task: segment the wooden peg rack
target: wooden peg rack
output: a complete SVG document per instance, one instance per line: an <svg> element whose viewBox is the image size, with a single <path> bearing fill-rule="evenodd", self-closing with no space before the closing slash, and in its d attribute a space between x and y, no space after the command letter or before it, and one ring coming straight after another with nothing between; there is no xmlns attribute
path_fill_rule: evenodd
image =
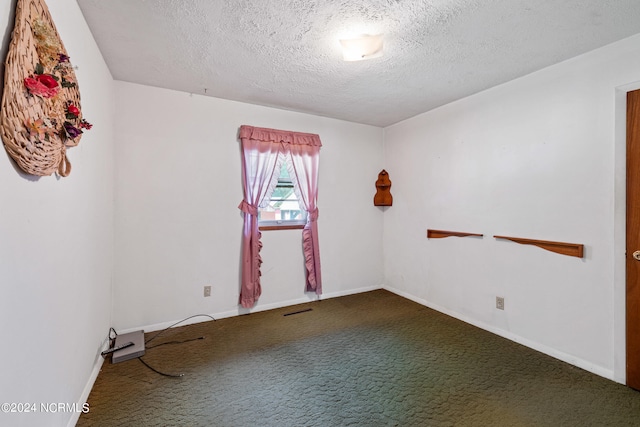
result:
<svg viewBox="0 0 640 427"><path fill-rule="evenodd" d="M472 233L464 232L449 231L439 230L427 229L427 238L435 238L458 237L466 237L468 236L483 237L483 234Z"/></svg>
<svg viewBox="0 0 640 427"><path fill-rule="evenodd" d="M565 255L581 258L584 256L584 245L580 244L560 242L521 238L504 236L494 235L494 238L499 239L506 239L520 244L533 245L549 251Z"/></svg>

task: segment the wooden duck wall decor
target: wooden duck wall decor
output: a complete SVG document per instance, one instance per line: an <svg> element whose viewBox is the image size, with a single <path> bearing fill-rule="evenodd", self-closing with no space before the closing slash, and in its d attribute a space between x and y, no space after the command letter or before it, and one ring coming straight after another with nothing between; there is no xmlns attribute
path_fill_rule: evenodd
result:
<svg viewBox="0 0 640 427"><path fill-rule="evenodd" d="M393 198L390 192L391 185L392 183L389 178L388 172L383 169L379 174L376 183L375 183L377 191L374 197L374 206L392 206Z"/></svg>

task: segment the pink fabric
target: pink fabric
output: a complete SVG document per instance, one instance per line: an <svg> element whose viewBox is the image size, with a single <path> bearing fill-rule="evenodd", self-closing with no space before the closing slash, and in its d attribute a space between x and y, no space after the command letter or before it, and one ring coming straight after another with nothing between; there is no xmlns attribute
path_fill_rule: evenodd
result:
<svg viewBox="0 0 640 427"><path fill-rule="evenodd" d="M278 143L282 143L296 145L309 145L318 147L322 146L319 136L315 134L302 133L264 128L255 127L243 125L240 129L240 139L249 139L267 142Z"/></svg>
<svg viewBox="0 0 640 427"><path fill-rule="evenodd" d="M317 223L318 215L317 201L318 189L319 146L309 145L290 145L289 154L293 168L292 180L299 193L299 197L304 209L308 212L307 223L303 230L303 248L307 273L306 286L306 291L313 291L318 295L322 294L322 287Z"/></svg>
<svg viewBox="0 0 640 427"><path fill-rule="evenodd" d="M321 144L319 136L314 134L301 133L254 127L243 125L240 129L239 136L242 143L244 200L240 203L239 208L244 214L240 304L248 309L254 305L261 293L260 276L260 266L262 262L260 255L261 244L257 218L258 207L268 202L279 174L278 165L284 155L290 155L294 171L292 180L300 196L305 209L309 212L307 223L303 231L303 247L307 272L307 280L306 289L321 294L320 265L317 225L317 184L319 151Z"/></svg>
<svg viewBox="0 0 640 427"><path fill-rule="evenodd" d="M272 180L276 171L276 165L278 157L279 146L268 142L259 141L247 138L242 138L243 161L242 165L243 173L244 199L239 206L244 215L241 279L240 305L248 308L253 306L261 293L260 276L260 266L262 262L260 251L262 244L260 240L261 236L258 226L258 208L266 196Z"/></svg>

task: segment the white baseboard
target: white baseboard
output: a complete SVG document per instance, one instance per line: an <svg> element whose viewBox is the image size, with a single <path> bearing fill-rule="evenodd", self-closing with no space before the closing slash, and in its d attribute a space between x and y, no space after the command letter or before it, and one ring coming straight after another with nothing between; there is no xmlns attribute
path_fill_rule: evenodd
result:
<svg viewBox="0 0 640 427"><path fill-rule="evenodd" d="M100 353L105 350L108 346L108 338L105 338L102 344L98 350L98 353L94 362L94 366L91 374L77 403L81 409L88 400L88 398L95 382L103 365L104 359ZM68 427L74 427L77 423L81 414L80 412L71 412L71 416L69 420Z"/></svg>
<svg viewBox="0 0 640 427"><path fill-rule="evenodd" d="M450 310L389 286L383 286L384 289L403 297L447 315L492 333L528 347L562 361L608 379L618 382L615 377L613 370L609 370L582 359L562 352L555 349L527 339L520 336L459 314L459 313Z"/></svg>
<svg viewBox="0 0 640 427"><path fill-rule="evenodd" d="M142 329L146 332L158 331L167 328L180 322L177 326L181 326L198 323L211 320L210 316L215 319L219 319L237 316L252 313L286 307L320 300L361 293L384 288L380 285L378 286L364 287L350 290L335 292L324 293L319 297L312 293L308 293L304 296L300 298L272 303L262 304L258 303L254 308L248 309L240 307L236 309L223 312L214 313L198 314L191 318L183 321L179 319L171 321L152 324L130 328L117 332L120 333L128 333Z"/></svg>

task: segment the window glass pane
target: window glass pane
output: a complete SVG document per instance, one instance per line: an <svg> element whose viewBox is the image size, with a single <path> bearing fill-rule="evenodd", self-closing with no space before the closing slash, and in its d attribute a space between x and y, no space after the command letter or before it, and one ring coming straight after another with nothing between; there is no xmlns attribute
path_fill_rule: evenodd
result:
<svg viewBox="0 0 640 427"><path fill-rule="evenodd" d="M290 176L287 167L287 162L285 161L282 166L280 173L280 179L283 179L290 180Z"/></svg>
<svg viewBox="0 0 640 427"><path fill-rule="evenodd" d="M293 184L288 173L286 162L282 166L278 182L267 207L259 209L259 214L258 218L260 222L264 222L268 221L273 222L302 221L306 221L306 212L300 206L299 201L295 193Z"/></svg>

